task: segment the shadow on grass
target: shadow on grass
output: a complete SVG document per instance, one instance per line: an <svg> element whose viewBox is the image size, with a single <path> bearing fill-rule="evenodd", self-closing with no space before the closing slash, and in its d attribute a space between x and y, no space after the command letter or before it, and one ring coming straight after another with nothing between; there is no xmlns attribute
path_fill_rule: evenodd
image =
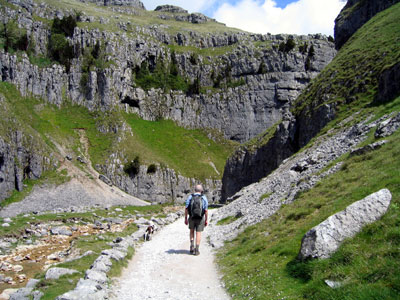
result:
<svg viewBox="0 0 400 300"><path fill-rule="evenodd" d="M313 269L310 263L310 260L303 261L297 258L295 258L286 265L286 272L292 277L300 280L305 283L311 280L312 278Z"/></svg>

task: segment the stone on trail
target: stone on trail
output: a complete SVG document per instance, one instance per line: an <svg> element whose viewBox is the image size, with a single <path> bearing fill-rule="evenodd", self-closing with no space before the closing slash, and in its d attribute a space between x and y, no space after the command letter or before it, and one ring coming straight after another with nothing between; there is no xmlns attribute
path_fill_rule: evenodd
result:
<svg viewBox="0 0 400 300"><path fill-rule="evenodd" d="M363 199L352 204L342 211L330 217L307 232L303 238L301 248L298 257L304 260L310 258L329 258L340 246L343 241L354 236L361 231L363 227L376 221L382 217L386 212L391 202L392 196L388 189L383 189Z"/></svg>
<svg viewBox="0 0 400 300"><path fill-rule="evenodd" d="M72 231L68 229L69 228L62 226L64 227L55 227L51 229L51 234L54 235L59 235L72 236Z"/></svg>
<svg viewBox="0 0 400 300"><path fill-rule="evenodd" d="M78 271L76 270L64 268L54 267L55 268L50 268L46 273L45 278L46 280L53 279L57 279L62 276L64 275L77 273Z"/></svg>
<svg viewBox="0 0 400 300"><path fill-rule="evenodd" d="M15 293L11 294L9 299L12 300L28 300L31 298L29 297L32 292L33 289L31 288L19 288Z"/></svg>
<svg viewBox="0 0 400 300"><path fill-rule="evenodd" d="M85 275L85 279L91 280L97 282L101 284L103 284L107 282L107 276L104 272L96 271L98 270L89 269L91 270L87 270Z"/></svg>

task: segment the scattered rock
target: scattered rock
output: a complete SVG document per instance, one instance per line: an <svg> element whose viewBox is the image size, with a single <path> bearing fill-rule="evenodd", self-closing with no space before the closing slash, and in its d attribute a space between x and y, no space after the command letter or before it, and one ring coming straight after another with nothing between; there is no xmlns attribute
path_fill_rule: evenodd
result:
<svg viewBox="0 0 400 300"><path fill-rule="evenodd" d="M97 282L101 284L103 284L107 282L107 275L103 272L102 272L92 269L88 270L87 270L85 275L85 279L91 280Z"/></svg>
<svg viewBox="0 0 400 300"><path fill-rule="evenodd" d="M334 289L343 286L343 282L334 281L330 280L325 280L325 282L329 287Z"/></svg>
<svg viewBox="0 0 400 300"><path fill-rule="evenodd" d="M80 163L85 164L87 164L86 160L83 158L79 156L78 155L77 159Z"/></svg>
<svg viewBox="0 0 400 300"><path fill-rule="evenodd" d="M14 293L18 291L18 289L5 289L0 295L0 299L4 299L6 300L10 299L10 296Z"/></svg>
<svg viewBox="0 0 400 300"><path fill-rule="evenodd" d="M393 134L400 126L400 112L399 114L380 123L377 128L375 134L375 138L381 138L389 136Z"/></svg>
<svg viewBox="0 0 400 300"><path fill-rule="evenodd" d="M30 279L27 284L26 287L26 288L30 288L34 289L40 281L39 279Z"/></svg>
<svg viewBox="0 0 400 300"><path fill-rule="evenodd" d="M11 294L9 299L12 300L30 300L30 297L29 297L32 292L33 289L31 288L19 288L15 293Z"/></svg>
<svg viewBox="0 0 400 300"><path fill-rule="evenodd" d="M306 233L302 240L302 244L299 254L299 258L304 260L310 258L328 258L336 251L344 240L357 234L365 225L370 224L378 220L381 216L385 214L391 202L392 196L389 190L384 189L368 196L362 200L356 202L349 206L344 210L330 217Z"/></svg>
<svg viewBox="0 0 400 300"><path fill-rule="evenodd" d="M361 155L375 150L378 149L388 142L389 141L384 140L382 141L381 141L368 145L367 146L355 149L352 152L351 150L350 156L352 156Z"/></svg>
<svg viewBox="0 0 400 300"><path fill-rule="evenodd" d="M10 224L8 223L4 223L3 222L2 227L10 227Z"/></svg>
<svg viewBox="0 0 400 300"><path fill-rule="evenodd" d="M12 270L17 273L18 273L24 270L23 266L19 265L14 265L13 267L12 265Z"/></svg>
<svg viewBox="0 0 400 300"><path fill-rule="evenodd" d="M108 185L111 186L113 185L111 180L107 177L104 175L100 174L99 177L99 179Z"/></svg>
<svg viewBox="0 0 400 300"><path fill-rule="evenodd" d="M126 256L126 253L123 252L115 249L107 249L102 251L102 254L110 256L110 258L111 258L117 261L123 260Z"/></svg>
<svg viewBox="0 0 400 300"><path fill-rule="evenodd" d="M64 268L54 267L55 268L51 268L46 272L45 279L48 280L57 279L64 275L77 273L78 271L76 270Z"/></svg>
<svg viewBox="0 0 400 300"><path fill-rule="evenodd" d="M64 227L56 227L51 229L50 231L52 235L59 235L72 236L72 231L68 229L69 228L62 226Z"/></svg>

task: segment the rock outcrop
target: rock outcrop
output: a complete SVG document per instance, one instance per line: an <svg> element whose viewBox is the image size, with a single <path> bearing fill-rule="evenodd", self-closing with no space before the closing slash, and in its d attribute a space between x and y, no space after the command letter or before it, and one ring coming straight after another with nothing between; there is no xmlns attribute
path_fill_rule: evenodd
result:
<svg viewBox="0 0 400 300"><path fill-rule="evenodd" d="M188 12L188 11L178 6L170 5L160 5L156 7L154 11L165 12L176 13L180 13L187 14Z"/></svg>
<svg viewBox="0 0 400 300"><path fill-rule="evenodd" d="M139 0L80 0L81 2L85 2L94 3L98 5L111 6L127 6L141 9L145 9L145 7L143 3Z"/></svg>
<svg viewBox="0 0 400 300"><path fill-rule="evenodd" d="M102 166L98 166L98 169L102 170L113 183L119 188L129 194L134 195L139 198L154 203L165 203L169 202L184 203L189 194L193 191L194 186L199 183L198 179L185 177L178 174L173 170L165 167L157 166L156 171L152 173L147 173L148 167L144 165L140 166L139 174L129 175L124 172L123 168L118 159L113 159L112 162ZM210 203L218 203L220 198L221 180L216 180L206 179L203 183L206 195Z"/></svg>
<svg viewBox="0 0 400 300"><path fill-rule="evenodd" d="M167 26L157 25L134 26L131 22L120 19L116 24L117 30L104 31L86 28L85 23L104 24L111 22L102 17L85 15L80 16L81 25L75 28L72 37L65 37L69 45L73 47L74 56L68 67L58 63L44 67L33 64L25 53L14 55L1 50L0 55L1 80L16 85L23 96L34 96L42 98L50 103L60 106L68 99L91 110L104 110L123 109L128 113L134 113L147 120L170 119L185 127L209 129L221 132L226 139L242 142L249 140L280 120L293 102L310 81L332 60L336 53L334 46L325 36L318 35L300 36L251 34L231 31L216 33L203 33L194 31L170 32ZM143 174L134 178L111 171L114 167L110 165L102 167L103 174L110 178L113 184L139 197L161 202L161 198L182 200L187 191L193 186L194 179L183 178L172 170L160 171L153 175ZM73 14L70 10L55 9L46 3L38 4L32 1L12 1L16 8L9 6L0 9L0 20L5 23L15 18L21 28L25 29L37 55L47 56L51 32L48 24L38 21L36 16L47 19L60 18ZM174 64L178 74L192 85L197 79L202 90L192 93L180 90L141 87L135 76L144 63L151 71L161 64L169 67ZM85 55L98 44L104 52L102 67L91 66L87 72L83 70ZM164 7L157 10L168 15L190 16L190 22L199 23L205 17L198 14L183 14L178 8ZM137 4L140 8L140 1L87 1L101 5ZM291 51L279 51L280 44L284 43L293 38L296 45ZM209 181L206 185L212 189L219 189L220 183ZM219 192L213 192L208 198L217 199ZM311 47L315 50L311 56L308 51Z"/></svg>
<svg viewBox="0 0 400 300"><path fill-rule="evenodd" d="M332 43L323 35L296 36L278 35L277 36L229 32L206 34L193 31L171 34L161 26L140 27L120 22L121 32L103 31L96 29L76 28L72 37L67 39L74 50L75 56L68 71L64 66L57 64L43 68L31 64L27 56L18 57L0 51L0 65L2 80L15 84L23 95L32 95L43 98L57 105L69 98L75 103L94 109L109 110L118 105L129 112L138 114L146 120L155 120L161 118L174 120L181 126L192 128L210 128L220 130L227 139L243 142L261 133L281 119L285 109L292 103L308 83L332 60L336 53ZM177 90L150 89L145 91L136 83L135 72L145 62L152 69L157 64L171 65L174 59L179 75L191 82L198 80L201 86L210 91L191 94ZM68 11L55 14L53 9L32 4L27 10L23 9L19 15L12 9L5 9L3 16L0 12L0 19L5 22L16 17L21 26L27 29L28 36L33 37L36 55L47 55L49 31L48 25L34 20L34 15L49 19L69 15ZM84 50L97 44L103 45L106 55L104 65L109 66L104 68L93 68L86 74L82 71L83 55ZM279 51L279 45L285 42L292 37L297 45L294 49L288 52ZM314 47L314 53L311 58L305 50L299 51L300 46L304 48ZM179 46L199 48L198 52L184 49L180 50ZM166 45L177 45L179 51L172 52ZM226 47L226 51L219 52L220 47ZM94 17L93 22L100 22L99 18ZM84 85L82 77L88 78Z"/></svg>
<svg viewBox="0 0 400 300"><path fill-rule="evenodd" d="M400 63L396 63L396 64L383 71L379 79L378 93L375 100L378 103L386 103L391 101L400 95Z"/></svg>
<svg viewBox="0 0 400 300"><path fill-rule="evenodd" d="M306 233L302 240L301 249L298 256L303 260L311 258L328 258L335 253L345 239L350 238L354 236L361 231L363 227L376 221L384 215L388 209L392 198L390 191L386 189L385 189L370 195L362 200L356 202L349 206L344 210L330 217Z"/></svg>
<svg viewBox="0 0 400 300"><path fill-rule="evenodd" d="M285 115L282 121L271 134L267 131L266 136L261 136L258 143L239 148L227 161L224 171L222 182L221 202L226 202L228 198L232 196L242 188L263 178L269 174L274 170L287 158L295 153L304 146L330 121L335 117L335 111L331 105L324 105L309 113L304 111L296 117L289 113Z"/></svg>
<svg viewBox="0 0 400 300"><path fill-rule="evenodd" d="M353 122L353 118L349 118L338 125L337 129L319 137L306 149L293 155L282 162L277 169L264 178L243 188L233 196L227 199L228 204L222 207L215 212L211 221L210 240L211 244L217 248L223 246L223 241L233 239L248 226L256 224L276 213L283 204L289 204L296 200L299 194L310 189L322 179L340 170L341 163L333 165L330 169L325 169L328 165L344 154L352 151L359 144L367 139L372 128L381 128L384 124L388 124L393 118L389 116L385 116L380 119L370 123L367 119L353 126L349 126L349 122ZM229 216L234 217L234 222L224 225L217 225L218 221Z"/></svg>
<svg viewBox="0 0 400 300"><path fill-rule="evenodd" d="M336 49L340 49L353 34L374 16L378 13L399 2L399 0L349 0L335 21L335 27L334 32Z"/></svg>
<svg viewBox="0 0 400 300"><path fill-rule="evenodd" d="M21 191L24 189L23 180L26 179L38 179L44 170L50 166L50 158L43 156L43 152L34 148L35 143L32 137L25 137L21 131L16 131L11 134L11 139L7 142L2 138L0 136L0 201L1 201L8 197L13 190Z"/></svg>

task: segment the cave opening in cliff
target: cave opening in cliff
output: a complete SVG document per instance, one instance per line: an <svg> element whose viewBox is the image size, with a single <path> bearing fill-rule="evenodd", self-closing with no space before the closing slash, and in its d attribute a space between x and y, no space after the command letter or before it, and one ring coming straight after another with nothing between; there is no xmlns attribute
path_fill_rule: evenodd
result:
<svg viewBox="0 0 400 300"><path fill-rule="evenodd" d="M24 180L30 178L31 172L31 168L28 166L24 168L23 175Z"/></svg>
<svg viewBox="0 0 400 300"><path fill-rule="evenodd" d="M131 98L128 96L127 96L120 102L123 104L127 104L131 107L135 108L139 108L140 109L139 101Z"/></svg>
<svg viewBox="0 0 400 300"><path fill-rule="evenodd" d="M4 156L2 155L0 155L0 171L4 165Z"/></svg>

